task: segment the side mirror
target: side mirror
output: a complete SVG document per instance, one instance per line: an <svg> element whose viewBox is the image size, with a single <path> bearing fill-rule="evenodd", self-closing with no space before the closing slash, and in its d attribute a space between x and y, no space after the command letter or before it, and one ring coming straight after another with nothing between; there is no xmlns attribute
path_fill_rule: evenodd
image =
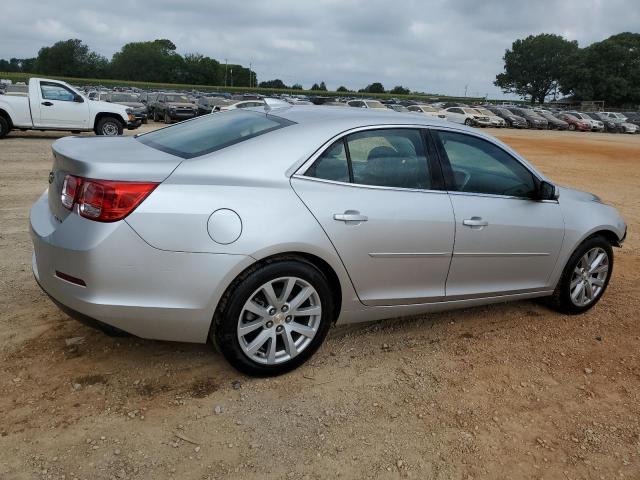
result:
<svg viewBox="0 0 640 480"><path fill-rule="evenodd" d="M559 190L556 186L549 182L545 181L541 181L538 187L537 198L539 200L557 200L559 197Z"/></svg>

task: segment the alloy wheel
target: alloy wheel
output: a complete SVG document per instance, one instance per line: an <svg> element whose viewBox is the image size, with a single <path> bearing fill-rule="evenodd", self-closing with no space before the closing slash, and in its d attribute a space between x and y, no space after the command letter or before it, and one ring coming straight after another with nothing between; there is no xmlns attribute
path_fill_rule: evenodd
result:
<svg viewBox="0 0 640 480"><path fill-rule="evenodd" d="M258 363L270 365L286 362L294 358L309 346L318 331L322 316L322 308L318 292L309 282L297 277L283 277L268 281L253 292L242 308L237 326L237 337L243 353L252 360Z"/></svg>
<svg viewBox="0 0 640 480"><path fill-rule="evenodd" d="M606 281L609 269L609 257L606 251L599 247L595 247L586 252L581 258L574 269L571 280L570 287L570 295L572 303L580 308L589 305L595 301L602 291Z"/></svg>

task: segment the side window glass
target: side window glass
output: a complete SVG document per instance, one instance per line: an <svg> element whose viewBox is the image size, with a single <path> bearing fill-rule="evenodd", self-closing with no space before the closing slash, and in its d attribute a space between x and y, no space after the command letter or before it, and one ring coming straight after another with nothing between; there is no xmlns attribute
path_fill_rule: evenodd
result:
<svg viewBox="0 0 640 480"><path fill-rule="evenodd" d="M70 91L61 85L57 84L45 83L44 82L40 84L42 94L42 98L47 100L70 101L74 101L75 95Z"/></svg>
<svg viewBox="0 0 640 480"><path fill-rule="evenodd" d="M340 139L327 149L322 154L307 171L304 175L316 178L344 182L349 182L349 173L346 153L344 146L344 141Z"/></svg>
<svg viewBox="0 0 640 480"><path fill-rule="evenodd" d="M438 132L439 136L453 172L454 190L464 192L503 195L522 197L531 197L535 191L535 184L533 175L518 161L499 147L489 142L474 136L450 132Z"/></svg>
<svg viewBox="0 0 640 480"><path fill-rule="evenodd" d="M421 131L406 129L389 129L387 130L373 130L355 133L347 137L347 142L353 174L353 182L359 184L401 188L430 189L431 184Z"/></svg>

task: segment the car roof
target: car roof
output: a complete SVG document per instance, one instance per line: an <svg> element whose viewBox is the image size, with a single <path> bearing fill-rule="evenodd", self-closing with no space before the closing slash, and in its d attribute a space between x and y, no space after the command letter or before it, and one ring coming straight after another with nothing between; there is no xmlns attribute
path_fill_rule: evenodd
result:
<svg viewBox="0 0 640 480"><path fill-rule="evenodd" d="M451 126L451 124L435 117L419 116L412 112L397 112L391 109L363 109L353 108L347 109L342 107L328 106L320 109L316 106L296 105L289 107L271 109L270 114L284 118L302 126L309 124L316 126L323 123L337 126L341 131L363 126L382 125L424 125ZM261 109L250 109L254 111L265 111Z"/></svg>

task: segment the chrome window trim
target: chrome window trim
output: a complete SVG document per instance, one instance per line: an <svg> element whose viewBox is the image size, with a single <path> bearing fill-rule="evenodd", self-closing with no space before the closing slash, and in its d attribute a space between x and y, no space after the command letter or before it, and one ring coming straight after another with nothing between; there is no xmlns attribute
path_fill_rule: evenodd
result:
<svg viewBox="0 0 640 480"><path fill-rule="evenodd" d="M447 191L447 193L451 195L468 196L478 197L493 198L526 201L540 203L559 203L557 199L555 200L538 200L530 198L524 197L514 196L495 194L491 194L471 192Z"/></svg>
<svg viewBox="0 0 640 480"><path fill-rule="evenodd" d="M393 187L361 184L337 181L304 176L305 175L295 174L291 177L296 179L315 182L332 184L354 188L359 188L379 190L384 190L399 191L421 193L425 193L445 194L449 193L445 190L409 189L411 188Z"/></svg>

